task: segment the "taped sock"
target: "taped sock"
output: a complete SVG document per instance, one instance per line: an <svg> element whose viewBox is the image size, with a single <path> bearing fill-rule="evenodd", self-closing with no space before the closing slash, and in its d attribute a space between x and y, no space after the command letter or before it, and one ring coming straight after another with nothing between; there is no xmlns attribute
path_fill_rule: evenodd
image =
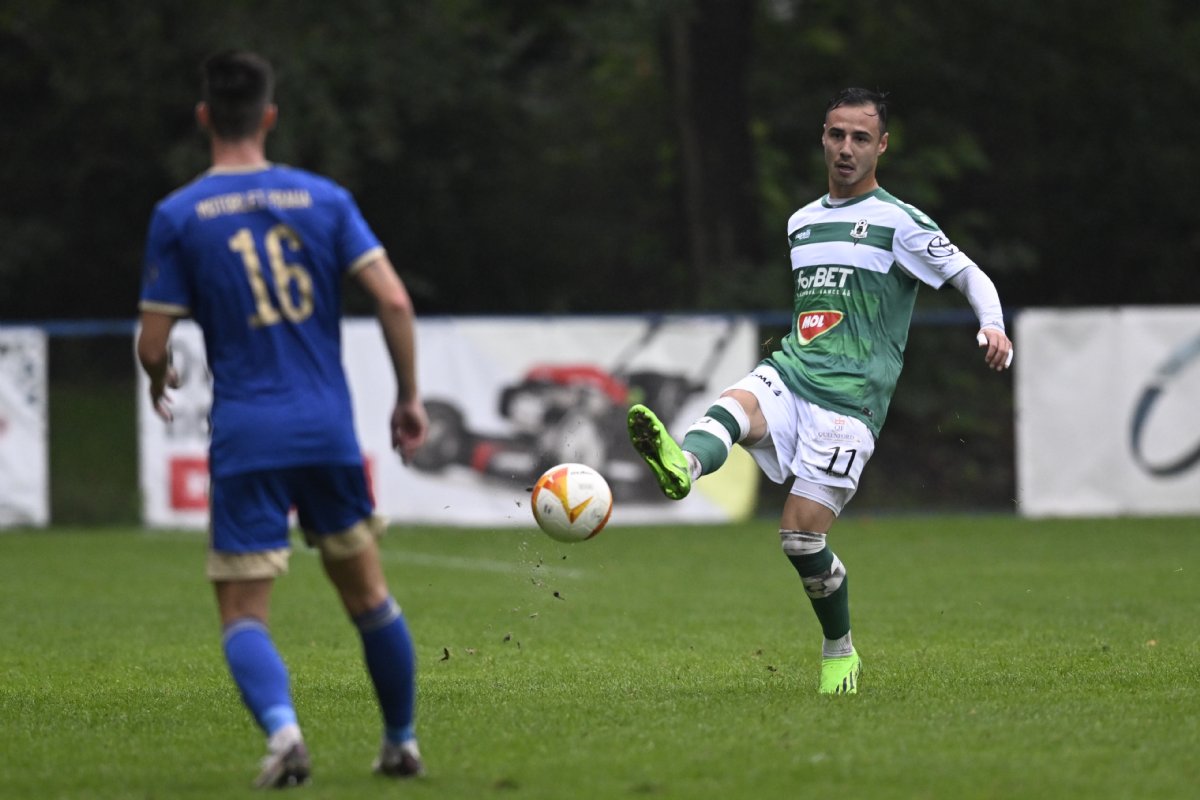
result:
<svg viewBox="0 0 1200 800"><path fill-rule="evenodd" d="M748 415L738 402L730 397L722 397L709 407L704 416L699 419L686 431L681 447L687 452L694 454L699 470L693 473L693 480L703 474L710 474L720 468L727 459L733 444L742 440L748 435L750 424Z"/></svg>

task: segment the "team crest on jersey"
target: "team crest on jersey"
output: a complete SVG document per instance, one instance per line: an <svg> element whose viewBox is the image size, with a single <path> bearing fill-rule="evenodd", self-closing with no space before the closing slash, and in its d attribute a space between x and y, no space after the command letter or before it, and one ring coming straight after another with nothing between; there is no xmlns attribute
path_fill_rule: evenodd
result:
<svg viewBox="0 0 1200 800"><path fill-rule="evenodd" d="M855 239L865 239L868 235L869 225L867 219L859 219L850 232L850 236Z"/></svg>
<svg viewBox="0 0 1200 800"><path fill-rule="evenodd" d="M844 313L834 310L806 311L798 316L796 325L797 337L801 345L807 345L819 336L827 332L838 325L844 317Z"/></svg>

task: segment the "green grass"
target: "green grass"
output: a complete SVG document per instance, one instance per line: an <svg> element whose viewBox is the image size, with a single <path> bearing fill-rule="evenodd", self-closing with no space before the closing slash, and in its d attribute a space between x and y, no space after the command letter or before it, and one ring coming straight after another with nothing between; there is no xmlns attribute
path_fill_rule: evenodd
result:
<svg viewBox="0 0 1200 800"><path fill-rule="evenodd" d="M276 594L273 631L292 672L297 703L314 758L315 779L297 797L522 798L1185 798L1200 784L1200 580L1200 524L1196 520L1026 521L1011 518L917 517L901 519L847 518L835 530L833 545L850 570L856 643L865 660L861 694L840 699L815 695L820 633L770 523L680 530L616 528L582 545L559 545L535 532L396 531L384 540L389 578L409 620L419 651L419 729L430 777L401 787L368 774L379 727L355 636L338 611L313 556L298 551ZM204 537L131 529L61 529L0 534L0 791L3 797L223 798L248 793L263 743L237 698L221 661L215 609L202 573Z"/></svg>

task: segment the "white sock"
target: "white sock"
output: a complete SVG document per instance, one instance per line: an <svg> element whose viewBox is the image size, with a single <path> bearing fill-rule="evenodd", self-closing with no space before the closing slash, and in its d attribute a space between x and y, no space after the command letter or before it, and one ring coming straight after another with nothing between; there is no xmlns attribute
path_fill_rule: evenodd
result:
<svg viewBox="0 0 1200 800"><path fill-rule="evenodd" d="M836 640L824 639L823 641L822 654L823 658L830 658L847 656L854 652L851 639L851 633L848 631L846 635Z"/></svg>
<svg viewBox="0 0 1200 800"><path fill-rule="evenodd" d="M689 451L684 450L684 453L688 463L690 476L693 481L697 480L702 475L702 468L699 460L696 455Z"/></svg>
<svg viewBox="0 0 1200 800"><path fill-rule="evenodd" d="M287 724L280 728L268 738L268 750L273 753L283 752L289 749L294 745L302 742L303 738L299 726L295 724Z"/></svg>

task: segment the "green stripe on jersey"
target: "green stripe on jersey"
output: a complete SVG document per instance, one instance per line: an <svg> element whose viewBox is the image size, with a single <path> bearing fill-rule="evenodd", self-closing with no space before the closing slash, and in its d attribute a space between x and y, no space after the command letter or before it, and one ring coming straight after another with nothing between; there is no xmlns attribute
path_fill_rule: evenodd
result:
<svg viewBox="0 0 1200 800"><path fill-rule="evenodd" d="M932 231L939 230L939 226L934 221L918 208L910 204L900 200L884 190L880 189L875 192L875 196L879 201L893 204L907 213L911 219L919 225L923 229Z"/></svg>
<svg viewBox="0 0 1200 800"><path fill-rule="evenodd" d="M858 230L859 222L825 222L805 226L791 233L789 237L789 243L792 248L814 244L843 243L866 245L890 252L895 231L891 226L867 225L864 230Z"/></svg>

